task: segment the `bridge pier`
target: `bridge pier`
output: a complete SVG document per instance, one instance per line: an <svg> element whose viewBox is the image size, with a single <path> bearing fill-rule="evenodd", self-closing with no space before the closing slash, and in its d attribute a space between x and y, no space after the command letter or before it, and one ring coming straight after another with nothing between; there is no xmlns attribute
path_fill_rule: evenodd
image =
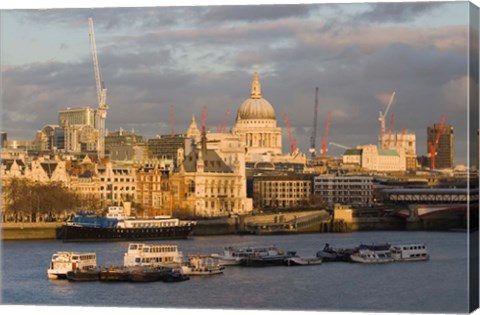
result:
<svg viewBox="0 0 480 315"><path fill-rule="evenodd" d="M406 220L406 230L412 231L413 230L419 230L423 229L423 221L419 218L418 213L418 205L414 204L412 204L407 206L410 214L408 218Z"/></svg>

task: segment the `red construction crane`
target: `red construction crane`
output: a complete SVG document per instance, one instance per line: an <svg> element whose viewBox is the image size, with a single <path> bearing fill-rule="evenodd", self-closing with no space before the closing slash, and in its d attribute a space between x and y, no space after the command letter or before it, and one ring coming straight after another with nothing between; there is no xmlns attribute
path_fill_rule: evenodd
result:
<svg viewBox="0 0 480 315"><path fill-rule="evenodd" d="M330 124L331 113L329 112L328 111L327 118L325 132L321 142L321 152L323 157L325 157L327 153L327 144L329 132Z"/></svg>
<svg viewBox="0 0 480 315"><path fill-rule="evenodd" d="M203 106L202 113L202 122L201 120L202 133L205 129L206 125L207 114L207 110L206 106Z"/></svg>
<svg viewBox="0 0 480 315"><path fill-rule="evenodd" d="M386 146L383 148L389 148L391 143L391 139L392 131L394 123L394 113L392 113L390 119L390 124L388 132L388 137Z"/></svg>
<svg viewBox="0 0 480 315"><path fill-rule="evenodd" d="M228 109L224 114L224 115L222 119L221 125L218 125L216 126L217 132L221 133L225 133L226 131L226 125L228 116L230 111Z"/></svg>
<svg viewBox="0 0 480 315"><path fill-rule="evenodd" d="M174 134L174 107L173 102L170 107L171 123L171 135L173 138Z"/></svg>
<svg viewBox="0 0 480 315"><path fill-rule="evenodd" d="M290 145L290 149L292 155L296 150L296 140L293 136L292 134L291 127L288 117L287 113L285 112L284 116L286 125L287 127L288 134Z"/></svg>
<svg viewBox="0 0 480 315"><path fill-rule="evenodd" d="M436 168L436 163L435 159L437 152L439 141L444 129L446 119L446 115L443 115L440 125L438 125L437 133L435 139L434 143L429 142L428 144L430 160L431 160L431 168L432 170Z"/></svg>

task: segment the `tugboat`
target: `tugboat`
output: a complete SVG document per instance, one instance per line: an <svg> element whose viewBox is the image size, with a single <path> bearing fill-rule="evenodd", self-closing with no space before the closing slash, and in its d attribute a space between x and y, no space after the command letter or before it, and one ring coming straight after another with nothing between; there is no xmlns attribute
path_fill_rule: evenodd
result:
<svg viewBox="0 0 480 315"><path fill-rule="evenodd" d="M358 250L354 249L333 248L327 243L326 243L324 248L320 251L317 252L316 256L323 259L321 260L325 262L339 261L343 261L347 262L351 261L350 259L350 255L356 252Z"/></svg>

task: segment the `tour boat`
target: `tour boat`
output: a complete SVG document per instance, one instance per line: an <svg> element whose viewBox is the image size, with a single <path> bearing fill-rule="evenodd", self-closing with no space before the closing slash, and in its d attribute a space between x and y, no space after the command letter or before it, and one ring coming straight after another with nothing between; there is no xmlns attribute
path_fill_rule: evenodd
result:
<svg viewBox="0 0 480 315"><path fill-rule="evenodd" d="M49 279L66 279L68 271L83 270L87 270L96 267L96 253L89 253L71 252L61 251L53 254L48 271L47 271Z"/></svg>
<svg viewBox="0 0 480 315"><path fill-rule="evenodd" d="M284 260L284 264L288 266L298 266L313 265L317 265L321 264L323 259L320 257L304 257L295 256L287 258Z"/></svg>
<svg viewBox="0 0 480 315"><path fill-rule="evenodd" d="M74 217L71 222L68 222L60 227L56 237L66 242L71 241L114 241L137 240L149 240L172 239L187 238L193 231L196 221L185 221L169 217L158 217L150 219L138 219L126 216L122 207L110 207L106 217L101 217L93 213L80 214Z"/></svg>
<svg viewBox="0 0 480 315"><path fill-rule="evenodd" d="M248 257L254 256L257 253L262 253L269 252L278 251L275 246L265 247L234 247L230 246L223 249L223 254L213 253L210 256L217 259L221 265L227 266L236 265L240 265L242 260Z"/></svg>
<svg viewBox="0 0 480 315"><path fill-rule="evenodd" d="M156 244L152 244L130 243L127 252L124 256L124 266L160 266L177 267L181 265L183 257L183 255L176 245Z"/></svg>
<svg viewBox="0 0 480 315"><path fill-rule="evenodd" d="M391 250L391 254L392 258L396 261L418 261L429 260L429 255L425 244L406 244L402 245L392 245Z"/></svg>
<svg viewBox="0 0 480 315"><path fill-rule="evenodd" d="M211 257L207 255L192 255L188 257L188 262L181 266L181 271L184 275L191 276L200 276L220 274L224 273L224 266L220 265L217 259Z"/></svg>
<svg viewBox="0 0 480 315"><path fill-rule="evenodd" d="M354 262L370 264L387 263L393 262L394 260L390 254L389 252L383 252L375 251L367 249L360 249L359 251L351 255L350 254L350 259Z"/></svg>

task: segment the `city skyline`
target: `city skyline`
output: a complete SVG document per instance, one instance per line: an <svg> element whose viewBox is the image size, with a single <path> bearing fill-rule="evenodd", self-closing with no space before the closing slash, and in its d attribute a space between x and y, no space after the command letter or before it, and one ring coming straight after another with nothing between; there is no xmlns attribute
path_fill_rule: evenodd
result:
<svg viewBox="0 0 480 315"><path fill-rule="evenodd" d="M170 133L170 104L175 104L175 133L186 132L193 113L200 122L202 106L207 106L207 123L213 132L227 110L231 111L226 126L233 127L236 112L244 100L248 98L254 69L258 70L264 96L274 107L278 124L283 130L283 151L288 152L288 138L283 115L287 113L300 149L308 154L312 126L315 87L319 86L319 114L316 146L318 151L328 110L332 112L329 140L349 146L377 142L379 131L378 112L383 110L391 93L395 90L397 98L391 109L395 116L395 131L405 128L417 134L417 155L426 155L426 128L439 122L443 114L447 114L447 123L455 127L455 164L466 164L467 72L467 41L468 3L390 3L356 4L323 4L313 5L179 7L34 10L3 11L2 33L3 131L8 132L10 139L34 139L35 131L47 124L56 124L59 110L69 107L97 106L95 86L88 35L88 16L95 19L98 54L108 92L108 114L106 126L109 130L132 129L148 138ZM330 146L331 155L340 155L344 150Z"/></svg>

